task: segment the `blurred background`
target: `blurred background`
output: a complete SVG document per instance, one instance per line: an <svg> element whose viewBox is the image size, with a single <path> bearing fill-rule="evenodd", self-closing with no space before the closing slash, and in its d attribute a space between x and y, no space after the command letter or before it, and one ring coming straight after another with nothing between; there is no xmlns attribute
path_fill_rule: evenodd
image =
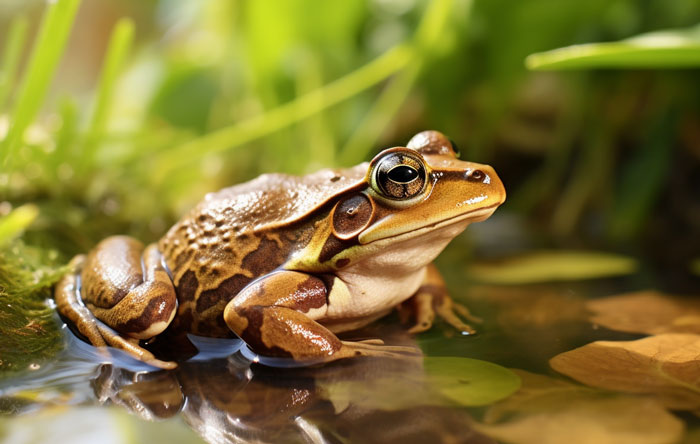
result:
<svg viewBox="0 0 700 444"><path fill-rule="evenodd" d="M510 197L487 227L469 229L462 246L477 242L485 252L496 256L532 248L553 247L604 249L646 257L662 270L688 270L700 249L700 70L665 62L661 53L626 67L624 56L603 70L593 64L569 70L527 70L527 55L573 44L616 41L651 31L674 28L699 38L700 2L696 0L591 0L586 2L481 0L251 1L122 0L58 1L5 0L0 6L0 140L0 217L20 208L26 213L24 242L57 251L59 261L86 250L108 234L129 233L147 242L159 238L176 219L208 192L272 171L304 174L328 166L349 166L371 158L381 148L405 144L414 133L433 128L448 134L458 145L465 159L493 164L506 185Z"/></svg>

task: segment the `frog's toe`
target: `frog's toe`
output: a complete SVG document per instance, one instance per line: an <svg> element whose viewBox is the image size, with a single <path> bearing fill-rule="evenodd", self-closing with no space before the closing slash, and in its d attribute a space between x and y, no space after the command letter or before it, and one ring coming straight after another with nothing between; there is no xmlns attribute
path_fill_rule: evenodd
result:
<svg viewBox="0 0 700 444"><path fill-rule="evenodd" d="M380 345L364 341L360 342L346 341L342 341L342 347L339 351L340 357L354 357L361 356L384 357L398 359L414 359L423 357L422 351L418 347L408 346L398 346Z"/></svg>
<svg viewBox="0 0 700 444"><path fill-rule="evenodd" d="M461 318L464 318L469 321L477 323L482 323L481 319L471 314L467 307L453 301L445 295L445 296L436 300L434 304L434 308L437 315L453 327L465 334L473 334L477 332L472 326L464 322Z"/></svg>
<svg viewBox="0 0 700 444"><path fill-rule="evenodd" d="M483 319L472 314L468 308L464 305L452 301L453 308L460 316L471 322L481 324L479 323L483 323Z"/></svg>
<svg viewBox="0 0 700 444"><path fill-rule="evenodd" d="M377 339L370 339L355 341L355 343L369 344L372 345L384 345L384 341L381 339L375 338Z"/></svg>
<svg viewBox="0 0 700 444"><path fill-rule="evenodd" d="M419 321L414 325L406 331L410 334L416 334L424 332L430 329L431 328L433 323L431 318L431 320L427 320Z"/></svg>

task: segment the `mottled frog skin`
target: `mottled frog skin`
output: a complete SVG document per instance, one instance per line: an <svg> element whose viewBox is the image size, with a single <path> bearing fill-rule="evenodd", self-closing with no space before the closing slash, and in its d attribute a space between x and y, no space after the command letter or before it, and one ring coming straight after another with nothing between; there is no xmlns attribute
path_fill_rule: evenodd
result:
<svg viewBox="0 0 700 444"><path fill-rule="evenodd" d="M492 167L458 160L452 142L439 132L427 131L414 136L406 147L387 148L370 161L348 169L324 170L302 177L272 174L210 194L168 231L159 242L147 246L125 235L106 238L87 255L72 259L75 272L65 276L54 291L58 308L94 346L111 345L125 350L137 358L161 368L172 368L177 364L159 360L139 344L165 332L185 332L214 337L240 336L255 353L264 357L287 358L306 365L357 356L412 356L419 353L415 348L384 345L381 340L341 341L336 333L360 328L398 307L416 320L410 331L416 333L430 328L436 313L464 333L474 331L462 319L471 317L466 308L451 301L432 259L470 223L487 219L505 199L504 187Z"/></svg>

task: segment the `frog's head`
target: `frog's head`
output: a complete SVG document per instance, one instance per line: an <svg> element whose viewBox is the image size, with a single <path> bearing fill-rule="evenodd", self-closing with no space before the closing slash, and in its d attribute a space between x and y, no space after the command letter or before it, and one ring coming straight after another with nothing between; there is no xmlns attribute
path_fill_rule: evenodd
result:
<svg viewBox="0 0 700 444"><path fill-rule="evenodd" d="M455 236L461 232L468 224L488 218L505 199L506 193L503 185L491 166L458 160L458 152L448 138L436 131L426 131L415 135L405 147L396 147L387 149L378 154L370 163L367 170L364 189L344 195L335 205L331 213L330 223L333 237L340 241L353 244L350 248L333 248L335 254L326 254L324 259L333 256L337 264L345 264L396 244L411 244L412 252L424 248L432 252L425 257L430 260Z"/></svg>

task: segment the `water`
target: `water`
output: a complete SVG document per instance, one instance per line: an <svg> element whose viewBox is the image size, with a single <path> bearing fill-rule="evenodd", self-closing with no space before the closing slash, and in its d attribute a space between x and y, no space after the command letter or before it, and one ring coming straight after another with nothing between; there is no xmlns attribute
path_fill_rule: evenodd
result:
<svg viewBox="0 0 700 444"><path fill-rule="evenodd" d="M394 314L355 334L359 337L379 337L392 344L415 344L423 350L426 360L355 359L312 368L272 368L253 363L249 354L242 352L240 340L222 341L193 338L200 353L171 372L157 371L118 352L108 357L65 331L66 349L54 362L0 384L0 407L5 414L0 421L0 435L6 443L60 442L207 442L211 443L254 442L313 443L378 442L555 443L560 442L633 443L700 442L700 421L693 411L700 411L700 360L685 357L700 336L700 308L693 298L676 298L644 292L650 280L663 283L663 275L650 279L648 268L631 276L571 282L522 285L463 285L463 264L446 257L441 265L456 299L465 303L483 319L476 335L462 336L440 321L429 331L412 338L406 334ZM670 338L674 339L650 357L662 372L647 372L646 355L633 347L648 339ZM612 345L633 344L620 355L615 347L592 359L579 353L597 341L617 341ZM643 291L629 304L612 296L630 291ZM675 354L673 366L663 359L669 348ZM633 356L635 364L628 368L621 356ZM520 389L507 385L519 379ZM592 301L609 301L609 305L595 305ZM607 366L601 375L596 363ZM573 361L574 373L564 365ZM653 333L628 330L656 329Z"/></svg>

